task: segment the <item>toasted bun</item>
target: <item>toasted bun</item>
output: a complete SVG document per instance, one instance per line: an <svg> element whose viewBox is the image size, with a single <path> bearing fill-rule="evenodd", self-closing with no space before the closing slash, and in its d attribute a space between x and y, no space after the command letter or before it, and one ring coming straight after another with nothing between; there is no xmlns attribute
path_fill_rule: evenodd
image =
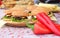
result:
<svg viewBox="0 0 60 38"><path fill-rule="evenodd" d="M16 17L24 16L28 16L29 14L27 12L23 11L14 11L12 14L12 16L15 16L13 17L18 16Z"/></svg>
<svg viewBox="0 0 60 38"><path fill-rule="evenodd" d="M5 21L8 22L4 25L13 26L18 26L16 27L22 26L26 26L26 23L24 22L17 22Z"/></svg>
<svg viewBox="0 0 60 38"><path fill-rule="evenodd" d="M19 17L20 16L28 16L28 12L26 11L25 7L20 7L22 6L18 7L15 7L4 11L5 14L6 12L6 15L10 15Z"/></svg>
<svg viewBox="0 0 60 38"><path fill-rule="evenodd" d="M33 5L29 5L28 4L27 9L30 11L34 10L37 6Z"/></svg>
<svg viewBox="0 0 60 38"><path fill-rule="evenodd" d="M50 11L50 9L45 7L38 7L33 10L32 11L29 15L32 16L30 15L36 16L38 13L45 12L47 15Z"/></svg>
<svg viewBox="0 0 60 38"><path fill-rule="evenodd" d="M26 23L24 22L12 22L11 20L7 19L2 19L7 22L5 25L10 26L18 26L16 27L22 26L26 26Z"/></svg>

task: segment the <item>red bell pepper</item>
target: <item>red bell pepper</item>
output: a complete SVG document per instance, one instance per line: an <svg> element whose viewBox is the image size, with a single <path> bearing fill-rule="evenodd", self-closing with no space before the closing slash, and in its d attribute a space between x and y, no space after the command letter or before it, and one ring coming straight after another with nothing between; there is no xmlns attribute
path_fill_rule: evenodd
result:
<svg viewBox="0 0 60 38"><path fill-rule="evenodd" d="M39 22L45 25L45 26L49 28L52 32L58 35L60 35L60 32L57 28L55 24L54 26L54 24L50 19L45 13L40 13L36 15L38 16L37 17L38 21L41 21Z"/></svg>
<svg viewBox="0 0 60 38"><path fill-rule="evenodd" d="M52 34L53 32L48 28L44 25L39 22L36 22L34 26L34 33L37 34ZM60 25L56 24L55 24L58 29L60 30Z"/></svg>
<svg viewBox="0 0 60 38"><path fill-rule="evenodd" d="M35 22L34 29L34 33L37 34L48 34L52 33L52 31L39 22L37 22L36 24Z"/></svg>
<svg viewBox="0 0 60 38"><path fill-rule="evenodd" d="M50 25L51 26L54 28L54 33L60 35L60 32L54 23L55 22L51 22L53 21L48 17L49 16L44 13L41 13L41 15ZM50 27L50 29L51 29L51 28ZM53 31L53 30L52 29L52 31Z"/></svg>

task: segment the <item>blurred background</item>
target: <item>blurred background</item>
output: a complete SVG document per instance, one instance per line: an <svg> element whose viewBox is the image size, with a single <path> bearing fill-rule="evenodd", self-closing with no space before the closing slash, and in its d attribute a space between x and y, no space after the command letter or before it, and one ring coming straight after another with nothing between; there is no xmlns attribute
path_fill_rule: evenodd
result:
<svg viewBox="0 0 60 38"><path fill-rule="evenodd" d="M0 8L11 8L15 6L16 5L32 5L36 4L43 3L55 4L59 4L60 2L60 0L0 0Z"/></svg>
<svg viewBox="0 0 60 38"><path fill-rule="evenodd" d="M56 3L54 4L59 3L59 0L33 0L36 2L34 3L38 3L37 4L41 2L44 3L49 3L51 4Z"/></svg>

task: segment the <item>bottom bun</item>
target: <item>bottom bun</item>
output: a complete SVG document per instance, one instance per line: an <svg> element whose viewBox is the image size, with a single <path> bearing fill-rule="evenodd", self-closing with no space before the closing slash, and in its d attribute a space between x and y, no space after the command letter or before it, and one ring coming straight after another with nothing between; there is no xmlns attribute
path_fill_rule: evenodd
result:
<svg viewBox="0 0 60 38"><path fill-rule="evenodd" d="M12 26L18 26L16 27L22 26L26 26L26 23L24 22L12 22L8 21L5 25Z"/></svg>
<svg viewBox="0 0 60 38"><path fill-rule="evenodd" d="M10 20L6 19L2 19L6 22L8 22L4 25L11 26L18 26L16 27L23 26L21 27L26 26L26 23L24 22L14 22Z"/></svg>

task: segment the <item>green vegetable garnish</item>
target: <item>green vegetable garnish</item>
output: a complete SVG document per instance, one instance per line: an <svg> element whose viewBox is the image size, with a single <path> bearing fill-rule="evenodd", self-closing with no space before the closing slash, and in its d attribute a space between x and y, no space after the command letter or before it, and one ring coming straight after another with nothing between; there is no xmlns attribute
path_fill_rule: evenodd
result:
<svg viewBox="0 0 60 38"><path fill-rule="evenodd" d="M2 17L8 19L10 17L7 16Z"/></svg>
<svg viewBox="0 0 60 38"><path fill-rule="evenodd" d="M33 18L33 20L36 20L36 18Z"/></svg>
<svg viewBox="0 0 60 38"><path fill-rule="evenodd" d="M27 27L32 29L33 31L34 29L34 24L32 24L26 23L26 25Z"/></svg>
<svg viewBox="0 0 60 38"><path fill-rule="evenodd" d="M4 16L3 20L4 19L11 19L11 21L16 22L24 22L22 21L26 22L28 20L24 19L19 20L13 17Z"/></svg>

